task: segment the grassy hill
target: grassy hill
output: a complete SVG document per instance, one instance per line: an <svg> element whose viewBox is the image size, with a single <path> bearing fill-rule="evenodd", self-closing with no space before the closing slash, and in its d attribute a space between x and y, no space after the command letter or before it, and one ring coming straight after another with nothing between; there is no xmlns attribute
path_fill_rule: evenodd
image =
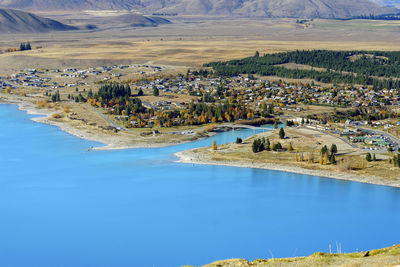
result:
<svg viewBox="0 0 400 267"><path fill-rule="evenodd" d="M359 267L366 266L375 266L379 267L386 266L398 266L400 263L400 245L396 245L386 248L373 250L366 252L362 252L338 254L322 253L318 252L306 257L287 258L264 260L256 260L252 262L242 259L234 259L218 261L202 266L204 267L260 267L269 266L289 267L294 266L298 267L319 266L355 266Z"/></svg>
<svg viewBox="0 0 400 267"><path fill-rule="evenodd" d="M0 9L0 33L37 33L55 31L60 31L75 30L78 28L71 26L67 25L51 19L41 17L30 13L17 10L7 9Z"/></svg>

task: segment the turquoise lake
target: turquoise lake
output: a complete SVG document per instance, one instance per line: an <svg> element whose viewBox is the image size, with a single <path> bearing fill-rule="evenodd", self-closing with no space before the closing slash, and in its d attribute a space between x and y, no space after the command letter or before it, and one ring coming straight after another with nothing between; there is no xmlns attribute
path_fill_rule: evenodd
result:
<svg viewBox="0 0 400 267"><path fill-rule="evenodd" d="M16 105L0 105L0 266L15 267L30 267L173 266L206 264L219 259L238 258L254 259L261 258L303 256L318 251L329 252L329 244L336 253L336 244L340 244L343 251L349 252L384 247L400 242L400 189L275 171L218 166L184 164L175 162L174 152L212 144L212 139L159 149L135 149L111 151L86 151L89 147L102 145L74 137L55 127L30 121L32 116L18 110ZM218 134L215 138L218 143L232 142L237 138L251 135L252 131L243 130Z"/></svg>

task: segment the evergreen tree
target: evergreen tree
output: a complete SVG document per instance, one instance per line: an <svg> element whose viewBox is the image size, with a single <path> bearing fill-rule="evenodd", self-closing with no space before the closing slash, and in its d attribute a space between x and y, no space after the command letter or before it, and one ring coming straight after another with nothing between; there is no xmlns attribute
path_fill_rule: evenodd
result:
<svg viewBox="0 0 400 267"><path fill-rule="evenodd" d="M257 153L263 151L264 149L264 145L261 139L255 139L252 144L252 149L253 153Z"/></svg>
<svg viewBox="0 0 400 267"><path fill-rule="evenodd" d="M25 45L25 50L31 50L32 49L31 46L30 42L27 42Z"/></svg>
<svg viewBox="0 0 400 267"><path fill-rule="evenodd" d="M322 147L321 150L321 155L325 155L328 150L328 149L326 145Z"/></svg>
<svg viewBox="0 0 400 267"><path fill-rule="evenodd" d="M52 102L56 102L60 101L60 95L58 89L54 95L52 95Z"/></svg>
<svg viewBox="0 0 400 267"><path fill-rule="evenodd" d="M285 137L285 132L283 128L280 128L279 135L280 139L284 139Z"/></svg>
<svg viewBox="0 0 400 267"><path fill-rule="evenodd" d="M370 162L372 161L372 157L370 153L368 152L366 155L366 159L369 163Z"/></svg>
<svg viewBox="0 0 400 267"><path fill-rule="evenodd" d="M269 138L267 138L265 146L265 150L270 151L271 149L270 145L271 147L271 144Z"/></svg>
<svg viewBox="0 0 400 267"><path fill-rule="evenodd" d="M20 51L25 51L26 49L25 43L20 43Z"/></svg>
<svg viewBox="0 0 400 267"><path fill-rule="evenodd" d="M159 89L158 88L154 86L153 89L153 95L155 96L159 96Z"/></svg>
<svg viewBox="0 0 400 267"><path fill-rule="evenodd" d="M335 154L333 153L331 154L329 159L331 164L336 164Z"/></svg>
<svg viewBox="0 0 400 267"><path fill-rule="evenodd" d="M337 147L336 144L332 144L330 149L330 153L332 154L336 154L338 150L337 151Z"/></svg>
<svg viewBox="0 0 400 267"><path fill-rule="evenodd" d="M137 95L139 96L143 96L144 94L143 90L141 89L143 88L140 88Z"/></svg>
<svg viewBox="0 0 400 267"><path fill-rule="evenodd" d="M272 149L273 151L277 151L282 149L282 145L278 142L279 143L273 144Z"/></svg>

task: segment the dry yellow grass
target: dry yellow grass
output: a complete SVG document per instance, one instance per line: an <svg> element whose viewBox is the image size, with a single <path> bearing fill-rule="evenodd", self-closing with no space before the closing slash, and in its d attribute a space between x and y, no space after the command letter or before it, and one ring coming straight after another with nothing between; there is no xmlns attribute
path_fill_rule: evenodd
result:
<svg viewBox="0 0 400 267"><path fill-rule="evenodd" d="M204 267L256 267L271 266L288 267L292 266L301 267L317 266L315 267L336 266L361 267L365 266L372 267L399 266L400 262L400 245L394 245L394 246L386 248L374 250L368 252L347 253L343 254L315 253L307 257L287 258L263 260L256 260L252 262L242 259L237 259L217 261L203 266Z"/></svg>
<svg viewBox="0 0 400 267"><path fill-rule="evenodd" d="M176 19L173 24L153 28L97 31L89 33L85 32L69 32L35 35L29 34L19 36L19 39L30 40L41 44L42 48L28 51L0 54L0 68L7 70L11 67L17 67L30 62L31 67L38 67L53 68L58 66L79 65L87 67L95 65L100 66L109 62L126 62L195 67L211 61L233 59L253 55L256 50L261 53L270 53L301 49L322 49L345 50L357 49L374 50L397 50L400 38L396 33L396 28L391 23L383 22L340 22L332 20L319 20L314 22L315 26L305 29L299 29L294 19L234 20L217 20L196 18ZM15 38L5 36L0 42L0 50L12 46L16 46Z"/></svg>
<svg viewBox="0 0 400 267"><path fill-rule="evenodd" d="M246 139L242 144L231 144L219 145L217 151L214 151L209 148L201 148L194 151L204 155L211 160L217 162L232 162L258 164L260 163L284 165L312 170L330 171L331 172L352 174L382 178L384 180L399 181L400 173L400 169L389 163L386 155L377 155L378 161L374 162L365 162L365 152L352 147L337 137L320 133L316 131L302 128L285 128L286 134L289 138L285 139L279 139L277 130ZM280 142L285 150L281 152L268 151L264 151L257 153L253 153L251 147L254 138L260 138L262 137L269 138L271 143L271 148L274 143ZM329 148L332 144L336 144L338 148L337 165L327 164L320 165L320 150L324 144ZM295 151L286 151L290 143Z"/></svg>

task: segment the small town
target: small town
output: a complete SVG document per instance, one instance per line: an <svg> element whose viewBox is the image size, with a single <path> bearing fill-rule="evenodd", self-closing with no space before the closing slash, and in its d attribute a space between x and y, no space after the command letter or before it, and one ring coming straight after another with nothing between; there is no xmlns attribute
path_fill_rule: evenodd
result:
<svg viewBox="0 0 400 267"><path fill-rule="evenodd" d="M260 118L270 117L272 122L275 119L281 122L293 121L298 124L346 138L349 142L366 150L374 150L382 152L397 151L399 147L400 122L393 108L399 105L399 91L394 89L386 89L378 91L362 86L324 86L299 82L291 83L280 80L270 80L244 76L226 77L215 77L211 72L202 69L193 71L188 70L186 74L162 75L163 67L146 65L118 66L114 65L97 68L78 69L72 68L45 70L27 69L0 79L0 84L5 93L19 92L24 95L28 93L34 95L42 94L50 99L58 92L61 101L87 102L115 122L117 130L132 128L150 128L206 124L220 122L262 124L266 122ZM124 98L140 99L139 108L124 104L115 97L111 97L108 102L95 97L98 88L108 84L119 84L127 87L130 91ZM311 112L320 109L328 112ZM185 134L191 134L191 131L181 131ZM122 79L126 76L132 77L136 78Z"/></svg>
<svg viewBox="0 0 400 267"><path fill-rule="evenodd" d="M219 267L278 267L400 266L400 0L22 0L0 0L0 213L2 217L0 232L0 267L140 267L144 266Z"/></svg>

